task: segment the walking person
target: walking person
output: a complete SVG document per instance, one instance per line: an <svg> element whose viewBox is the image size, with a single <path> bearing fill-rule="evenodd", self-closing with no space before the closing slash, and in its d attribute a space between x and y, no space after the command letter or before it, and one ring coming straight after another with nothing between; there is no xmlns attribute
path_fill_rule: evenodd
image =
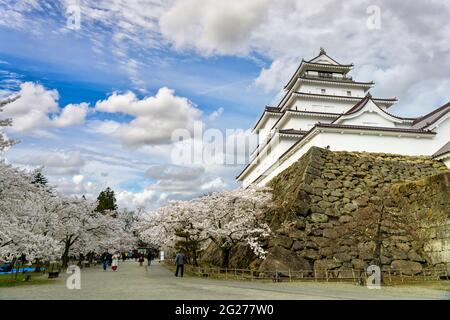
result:
<svg viewBox="0 0 450 320"><path fill-rule="evenodd" d="M184 253L180 252L178 253L177 254L175 259L176 269L175 276L178 277L179 270L181 272L180 275L182 277L183 277L184 269L185 257Z"/></svg>
<svg viewBox="0 0 450 320"><path fill-rule="evenodd" d="M101 258L103 270L106 271L108 266L108 253L106 252L104 252Z"/></svg>
<svg viewBox="0 0 450 320"><path fill-rule="evenodd" d="M112 270L115 271L117 270L119 262L119 257L121 256L117 253L115 253L112 257Z"/></svg>
<svg viewBox="0 0 450 320"><path fill-rule="evenodd" d="M142 268L144 260L144 255L142 254L140 254L138 259L139 263L139 267L140 265Z"/></svg>
<svg viewBox="0 0 450 320"><path fill-rule="evenodd" d="M153 261L153 253L150 249L147 255L147 258L148 266L152 265L151 264L152 259Z"/></svg>

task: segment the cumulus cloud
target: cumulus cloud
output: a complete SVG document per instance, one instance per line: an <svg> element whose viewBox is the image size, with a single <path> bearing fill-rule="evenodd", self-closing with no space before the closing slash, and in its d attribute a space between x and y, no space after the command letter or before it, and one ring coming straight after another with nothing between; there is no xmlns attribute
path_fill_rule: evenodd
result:
<svg viewBox="0 0 450 320"><path fill-rule="evenodd" d="M80 5L83 19L83 35L90 39L95 50L112 52L139 92L145 92L146 84L141 80L140 70L150 60L155 58L155 54L142 54L142 50L165 49L168 43L178 50L192 50L204 56L219 55L232 55L261 57L267 62L255 80L255 85L275 94L280 90L301 57L308 58L316 55L320 46L325 47L330 54L345 63L354 62L355 67L354 75L372 75L365 72L370 66L377 81L374 94L390 96L392 92L409 105L413 94L424 94L430 83L446 81L448 77L446 71L450 66L450 44L448 37L450 26L447 22L450 11L450 5L447 0L425 1L414 1L405 6L402 0L359 1L320 0L307 2L298 0L286 1L247 0L237 1L181 0L157 1L87 0L81 1L63 0L62 9L76 2ZM62 7L49 0L1 3L0 25L20 29L26 27L33 30L48 30L48 25L34 13ZM380 7L381 28L373 30L366 26L371 14L366 11L371 4ZM410 84L401 70L407 66L417 70L413 75L407 70L407 74L417 81L414 92L409 90ZM440 96L439 101L446 101L449 97ZM397 83L397 77L405 78Z"/></svg>
<svg viewBox="0 0 450 320"><path fill-rule="evenodd" d="M162 35L173 44L176 49L193 49L203 54L208 55L217 53L222 54L241 54L246 53L249 49L250 42L254 29L264 22L267 16L268 0L228 1L188 0L178 0L161 16L159 21Z"/></svg>
<svg viewBox="0 0 450 320"><path fill-rule="evenodd" d="M114 93L105 100L96 102L95 110L108 113L120 113L135 117L128 123L120 123L112 121L107 121L96 128L97 132L109 134L119 139L126 145L132 146L153 145L167 144L171 143L172 132L177 129L183 129L192 130L195 122L201 119L202 112L190 101L187 98L176 96L174 90L164 87L159 89L155 96L146 97L142 99L138 99L134 93L130 92L123 94Z"/></svg>
<svg viewBox="0 0 450 320"><path fill-rule="evenodd" d="M77 175L86 163L80 152L76 151L44 150L33 149L29 148L27 149L15 148L13 155L10 158L14 163L26 166L30 168L43 167L44 174L53 175Z"/></svg>
<svg viewBox="0 0 450 320"><path fill-rule="evenodd" d="M116 197L119 206L131 209L146 208L154 208L158 206L160 198L156 192L152 190L144 190L141 192L121 191L117 192Z"/></svg>
<svg viewBox="0 0 450 320"><path fill-rule="evenodd" d="M152 165L146 172L146 176L153 179L160 180L177 180L181 181L194 180L199 178L205 172L204 168L199 166L193 167L186 167L174 165L169 165L165 164L163 165Z"/></svg>
<svg viewBox="0 0 450 320"><path fill-rule="evenodd" d="M52 119L52 124L56 127L66 127L83 124L88 110L88 103L82 103L77 105L71 104L67 105L61 112L60 115Z"/></svg>
<svg viewBox="0 0 450 320"><path fill-rule="evenodd" d="M4 108L4 116L13 118L13 126L9 129L13 132L19 132L21 133L47 129L53 127L61 128L76 125L83 124L88 110L88 105L84 103L78 105L72 104L68 105L64 108L60 108L58 104L59 95L57 90L48 90L40 84L29 82L20 83L20 89L15 95L19 95L18 99L8 104Z"/></svg>

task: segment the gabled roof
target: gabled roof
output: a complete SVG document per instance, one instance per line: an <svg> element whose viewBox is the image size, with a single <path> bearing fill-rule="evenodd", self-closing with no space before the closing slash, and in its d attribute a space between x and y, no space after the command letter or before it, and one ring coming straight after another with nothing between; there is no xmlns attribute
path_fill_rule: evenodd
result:
<svg viewBox="0 0 450 320"><path fill-rule="evenodd" d="M326 54L325 49L321 48L319 55L307 61L302 59L299 65L294 73L290 79L284 87L284 89L290 89L294 81L293 80L297 78L301 72L300 71L308 66L320 70L336 69L345 73L349 72L353 67L353 64L343 64L339 63ZM324 63L316 62L321 56L325 56L334 63L331 64L329 63Z"/></svg>
<svg viewBox="0 0 450 320"><path fill-rule="evenodd" d="M318 62L314 60L318 60L320 57L324 56L330 60L336 65L342 65L328 55L327 55L325 50L321 46L319 54L313 58L307 61L309 63L313 63Z"/></svg>
<svg viewBox="0 0 450 320"><path fill-rule="evenodd" d="M370 93L367 94L367 95L351 108L334 120L332 123L334 123L343 117L354 114L358 112L364 108L370 100L383 114L384 114L390 117L403 121L412 121L416 118L406 118L397 116L387 112L380 107L372 97Z"/></svg>
<svg viewBox="0 0 450 320"><path fill-rule="evenodd" d="M442 156L446 154L449 154L450 156L450 141L444 145L444 146L434 153L432 157L435 158Z"/></svg>
<svg viewBox="0 0 450 320"><path fill-rule="evenodd" d="M423 128L428 126L436 122L437 121L450 111L450 102L449 102L424 116L417 118L413 123L413 127L416 128Z"/></svg>

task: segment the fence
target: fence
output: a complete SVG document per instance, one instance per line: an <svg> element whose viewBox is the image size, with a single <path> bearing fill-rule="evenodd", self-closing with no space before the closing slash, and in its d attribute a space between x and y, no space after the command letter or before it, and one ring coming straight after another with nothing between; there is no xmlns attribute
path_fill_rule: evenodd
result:
<svg viewBox="0 0 450 320"><path fill-rule="evenodd" d="M248 269L225 268L211 267L197 267L190 265L185 265L185 271L195 276L225 279L253 280L271 280L276 282L287 281L291 282L295 281L332 282L345 282L366 283L368 275L365 270L351 268L335 270L320 269L304 270L285 270L259 271ZM424 268L421 272L417 273L411 270L401 270L387 269L382 271L382 275L384 283L399 283L413 281L450 280L450 271L449 267L443 267L441 268Z"/></svg>

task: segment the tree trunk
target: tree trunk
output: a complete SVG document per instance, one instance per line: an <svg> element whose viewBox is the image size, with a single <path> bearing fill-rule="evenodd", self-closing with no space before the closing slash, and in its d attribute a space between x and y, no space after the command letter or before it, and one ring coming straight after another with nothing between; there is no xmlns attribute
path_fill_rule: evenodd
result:
<svg viewBox="0 0 450 320"><path fill-rule="evenodd" d="M194 249L193 252L193 265L197 267L198 266L197 253L198 253L196 249Z"/></svg>
<svg viewBox="0 0 450 320"><path fill-rule="evenodd" d="M229 247L221 247L222 253L222 261L221 268L223 268L224 269L229 267L229 263L230 257L231 248Z"/></svg>
<svg viewBox="0 0 450 320"><path fill-rule="evenodd" d="M66 269L68 267L69 257L70 243L70 239L69 241L65 241L64 245L65 245L64 251L62 257L61 256L62 264L62 269Z"/></svg>

